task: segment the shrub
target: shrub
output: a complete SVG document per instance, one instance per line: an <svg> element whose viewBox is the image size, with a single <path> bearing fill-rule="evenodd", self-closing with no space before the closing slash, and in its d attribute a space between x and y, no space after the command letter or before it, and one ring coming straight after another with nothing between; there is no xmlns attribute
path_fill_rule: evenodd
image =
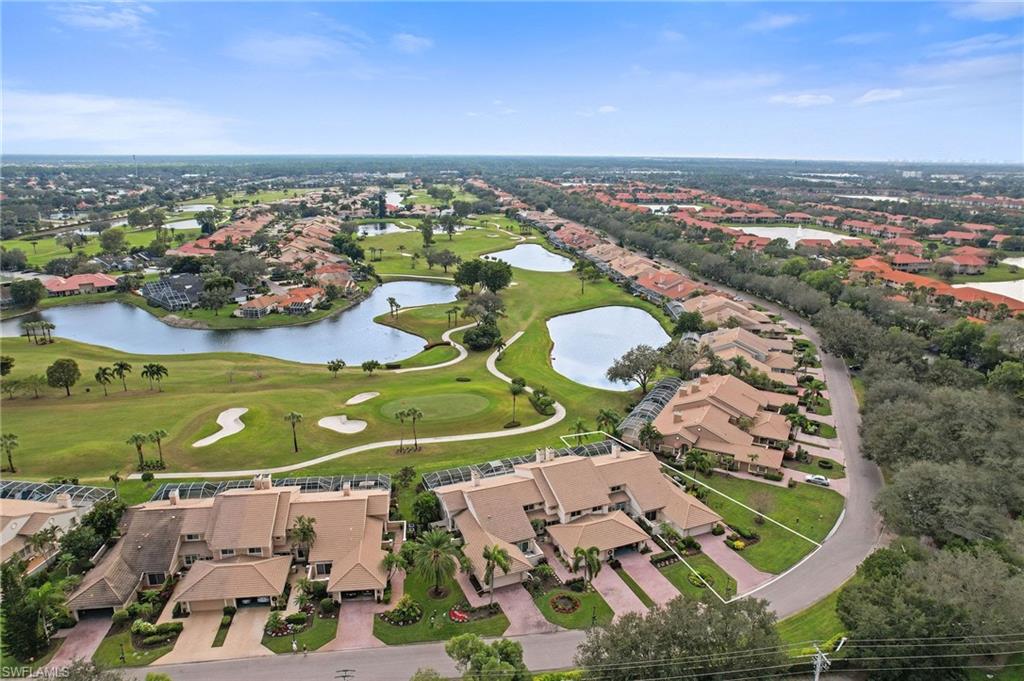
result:
<svg viewBox="0 0 1024 681"><path fill-rule="evenodd" d="M150 635L152 636L147 636L142 639L142 644L146 646L156 646L168 642L172 636L170 635Z"/></svg>
<svg viewBox="0 0 1024 681"><path fill-rule="evenodd" d="M403 626L416 623L422 618L423 614L422 606L409 595L405 593L399 601L394 609L380 614L381 619L390 624L398 626Z"/></svg>
<svg viewBox="0 0 1024 681"><path fill-rule="evenodd" d="M683 547L690 550L699 551L701 550L701 545L694 537L690 536L684 536L680 541Z"/></svg>
<svg viewBox="0 0 1024 681"><path fill-rule="evenodd" d="M656 564L665 561L676 561L676 555L670 551L664 551L650 556L650 562Z"/></svg>
<svg viewBox="0 0 1024 681"><path fill-rule="evenodd" d="M789 489L795 488L797 485L797 481L792 478L788 481L787 485Z"/></svg>
<svg viewBox="0 0 1024 681"><path fill-rule="evenodd" d="M221 621L221 627L224 628L229 627L232 621L232 617L227 615L223 615Z"/></svg>
<svg viewBox="0 0 1024 681"><path fill-rule="evenodd" d="M158 634L180 634L183 629L183 623L179 622L165 622L155 626L155 632Z"/></svg>
<svg viewBox="0 0 1024 681"><path fill-rule="evenodd" d="M159 602L161 598L160 590L150 589L141 591L139 597L140 602L147 604L155 604Z"/></svg>
<svg viewBox="0 0 1024 681"><path fill-rule="evenodd" d="M621 568L621 562L617 559L613 558L607 562L609 566L612 570L617 570Z"/></svg>
<svg viewBox="0 0 1024 681"><path fill-rule="evenodd" d="M131 626L131 633L135 635L144 636L153 636L156 632L156 626L142 619L136 619Z"/></svg>
<svg viewBox="0 0 1024 681"><path fill-rule="evenodd" d="M565 582L563 585L575 592L579 593L585 591L586 587L586 583L583 578L574 578L576 579L571 579Z"/></svg>
<svg viewBox="0 0 1024 681"><path fill-rule="evenodd" d="M783 480L784 476L781 472L772 471L768 471L762 476L767 480L775 481L779 481Z"/></svg>
<svg viewBox="0 0 1024 681"><path fill-rule="evenodd" d="M383 368L390 370L400 369L402 365L400 364L402 363L385 363Z"/></svg>
<svg viewBox="0 0 1024 681"><path fill-rule="evenodd" d="M332 597L328 597L320 600L320 609L322 613L327 614L332 614L337 610L337 604Z"/></svg>
<svg viewBox="0 0 1024 681"><path fill-rule="evenodd" d="M223 614L229 616L234 616L238 609L234 606L225 606L223 609Z"/></svg>
<svg viewBox="0 0 1024 681"><path fill-rule="evenodd" d="M172 616L176 618L186 617L188 614L180 602L174 605L172 612Z"/></svg>
<svg viewBox="0 0 1024 681"><path fill-rule="evenodd" d="M715 524L712 528L711 533L715 536L722 536L725 532L725 528L719 524Z"/></svg>
<svg viewBox="0 0 1024 681"><path fill-rule="evenodd" d="M289 624L303 625L307 622L307 617L306 613L302 612L295 612L285 617L285 622Z"/></svg>
<svg viewBox="0 0 1024 681"><path fill-rule="evenodd" d="M737 539L738 540L728 541L726 542L729 547L737 551L741 551L746 548L746 544L741 540Z"/></svg>
<svg viewBox="0 0 1024 681"><path fill-rule="evenodd" d="M153 472L146 471L141 474L141 480L146 483L151 482L154 478Z"/></svg>
<svg viewBox="0 0 1024 681"><path fill-rule="evenodd" d="M834 468L834 464L830 459L819 458L817 462L818 467L824 469L829 470Z"/></svg>
<svg viewBox="0 0 1024 681"><path fill-rule="evenodd" d="M461 382L466 383L471 382L472 379L469 377L463 376L459 376L454 379L458 382Z"/></svg>
<svg viewBox="0 0 1024 681"><path fill-rule="evenodd" d="M125 609L115 610L112 616L112 622L116 625L122 625L128 622L131 617L131 613Z"/></svg>

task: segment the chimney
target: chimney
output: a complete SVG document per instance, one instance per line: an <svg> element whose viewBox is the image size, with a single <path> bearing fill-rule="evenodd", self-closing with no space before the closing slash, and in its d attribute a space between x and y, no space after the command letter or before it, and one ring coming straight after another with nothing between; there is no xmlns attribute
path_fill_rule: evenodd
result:
<svg viewBox="0 0 1024 681"><path fill-rule="evenodd" d="M545 459L545 455L543 449L539 448L535 450L535 463L542 463Z"/></svg>
<svg viewBox="0 0 1024 681"><path fill-rule="evenodd" d="M475 469L471 469L471 479L474 487L478 487L480 482L480 473Z"/></svg>
<svg viewBox="0 0 1024 681"><path fill-rule="evenodd" d="M351 493L351 481L345 481L342 486L342 490L343 496L348 497Z"/></svg>
<svg viewBox="0 0 1024 681"><path fill-rule="evenodd" d="M168 499L171 506L177 506L180 500L180 491L176 488L169 491L168 495Z"/></svg>
<svg viewBox="0 0 1024 681"><path fill-rule="evenodd" d="M613 443L611 447L611 453L613 457L617 459L621 457L621 447L617 443Z"/></svg>
<svg viewBox="0 0 1024 681"><path fill-rule="evenodd" d="M62 493L56 496L56 503L60 508L69 509L73 508L71 497L68 493Z"/></svg>
<svg viewBox="0 0 1024 681"><path fill-rule="evenodd" d="M553 461L555 458L555 450L550 447L545 447L545 457L547 461Z"/></svg>

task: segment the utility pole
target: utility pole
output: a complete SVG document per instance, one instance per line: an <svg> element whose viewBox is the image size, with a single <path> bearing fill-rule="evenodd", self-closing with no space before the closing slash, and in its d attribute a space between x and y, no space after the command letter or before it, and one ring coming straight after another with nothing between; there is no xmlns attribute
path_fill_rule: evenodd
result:
<svg viewBox="0 0 1024 681"><path fill-rule="evenodd" d="M825 653L821 651L819 647L816 645L814 646L816 653L813 660L814 668L814 681L819 681L821 673L828 670L830 665L830 661Z"/></svg>
<svg viewBox="0 0 1024 681"><path fill-rule="evenodd" d="M335 679L337 679L345 681L349 681L355 678L355 669L341 669L336 671Z"/></svg>

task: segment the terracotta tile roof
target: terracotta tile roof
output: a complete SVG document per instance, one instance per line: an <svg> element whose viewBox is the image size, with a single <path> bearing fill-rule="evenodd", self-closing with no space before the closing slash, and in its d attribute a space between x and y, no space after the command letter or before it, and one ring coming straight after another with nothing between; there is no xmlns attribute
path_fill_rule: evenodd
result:
<svg viewBox="0 0 1024 681"><path fill-rule="evenodd" d="M548 533L565 552L570 553L577 547L589 548L596 547L601 550L610 550L647 540L650 536L645 532L622 511L616 511L607 514L589 515L570 523L548 526Z"/></svg>
<svg viewBox="0 0 1024 681"><path fill-rule="evenodd" d="M291 556L279 556L260 560L212 561L200 561L194 564L179 584L172 599L176 602L190 602L251 597L271 597L282 593L289 574L291 563Z"/></svg>

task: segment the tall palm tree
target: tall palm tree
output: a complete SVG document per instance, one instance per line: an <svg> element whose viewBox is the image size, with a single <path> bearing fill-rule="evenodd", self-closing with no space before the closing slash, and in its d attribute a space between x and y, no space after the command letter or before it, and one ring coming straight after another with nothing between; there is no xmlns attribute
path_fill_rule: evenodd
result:
<svg viewBox="0 0 1024 681"><path fill-rule="evenodd" d="M113 368L113 374L122 381L123 391L127 392L126 375L132 373L132 366L129 362L119 361L114 363Z"/></svg>
<svg viewBox="0 0 1024 681"><path fill-rule="evenodd" d="M692 449L686 453L684 461L684 467L689 468L709 476L713 469L714 462L711 456L703 450L699 449Z"/></svg>
<svg viewBox="0 0 1024 681"><path fill-rule="evenodd" d="M167 376L169 372L164 365L156 363L149 363L144 366L140 376L149 380L151 391L153 388L153 382L155 381L159 384L162 379Z"/></svg>
<svg viewBox="0 0 1024 681"><path fill-rule="evenodd" d="M582 434L588 431L588 429L586 424L582 417L577 417L573 423L572 432L576 434L577 446L582 445Z"/></svg>
<svg viewBox="0 0 1024 681"><path fill-rule="evenodd" d="M149 441L154 443L158 446L159 458L161 467L164 467L164 459L162 451L162 440L168 436L168 432L162 429L158 429L148 434Z"/></svg>
<svg viewBox="0 0 1024 681"><path fill-rule="evenodd" d="M16 469L13 462L13 453L19 445L18 436L12 433L3 433L0 437L0 448L7 459L9 473L15 473Z"/></svg>
<svg viewBox="0 0 1024 681"><path fill-rule="evenodd" d="M399 452L404 452L404 428L405 419L407 415L407 410L400 410L395 413L395 417L400 423L403 427L400 427L400 441Z"/></svg>
<svg viewBox="0 0 1024 681"><path fill-rule="evenodd" d="M599 430L603 431L614 437L618 437L619 434L617 426L621 419L619 413L612 409L600 409L596 418L596 424Z"/></svg>
<svg viewBox="0 0 1024 681"><path fill-rule="evenodd" d="M115 498L119 498L119 490L118 486L122 479L118 472L111 474L108 479L114 484Z"/></svg>
<svg viewBox="0 0 1024 681"><path fill-rule="evenodd" d="M289 533L293 545L304 550L307 562L310 550L317 538L317 534L314 526L317 518L301 515L295 518L295 523Z"/></svg>
<svg viewBox="0 0 1024 681"><path fill-rule="evenodd" d="M419 451L416 425L418 420L422 419L424 415L422 411L415 407L411 407L406 410L406 415L411 421L414 440L414 451Z"/></svg>
<svg viewBox="0 0 1024 681"><path fill-rule="evenodd" d="M422 534L416 542L412 553L414 569L421 578L433 583L430 592L433 597L438 598L443 595L442 584L453 577L459 565L456 558L457 551L448 532L442 529L433 529Z"/></svg>
<svg viewBox="0 0 1024 681"><path fill-rule="evenodd" d="M393 318L396 314L399 307L400 307L395 297L388 297L387 300L390 309L390 313Z"/></svg>
<svg viewBox="0 0 1024 681"><path fill-rule="evenodd" d="M388 552L384 556L381 562L381 568L386 572L386 584L390 581L392 577L397 571L405 568L405 563L399 554L392 552Z"/></svg>
<svg viewBox="0 0 1024 681"><path fill-rule="evenodd" d="M454 306L445 311L448 318L448 328L451 328L454 319L458 319L458 315L461 310L460 306Z"/></svg>
<svg viewBox="0 0 1024 681"><path fill-rule="evenodd" d="M61 589L52 582L46 581L37 588L29 589L26 595L26 599L39 616L47 643L50 641L50 619L60 613L64 606L65 596Z"/></svg>
<svg viewBox="0 0 1024 681"><path fill-rule="evenodd" d="M493 604L494 596L494 590L493 585L495 568L500 569L503 574L507 574L511 568L511 560L508 551L504 548L496 544L492 546L485 546L481 555L485 561L484 580L490 591L490 603Z"/></svg>
<svg viewBox="0 0 1024 681"><path fill-rule="evenodd" d="M56 568L65 570L65 577L70 577L70 569L74 566L76 559L74 555L70 553L62 553L58 558L56 562Z"/></svg>
<svg viewBox="0 0 1024 681"><path fill-rule="evenodd" d="M141 471L144 467L143 446L148 440L147 436L141 433L133 433L125 442L136 447L139 463L139 468Z"/></svg>
<svg viewBox="0 0 1024 681"><path fill-rule="evenodd" d="M525 386L516 383L512 383L509 388L512 398L513 407L512 414L512 422L516 424L516 408L518 396L525 392Z"/></svg>
<svg viewBox="0 0 1024 681"><path fill-rule="evenodd" d="M736 355L729 360L731 365L730 371L737 377L741 377L749 373L752 367L749 361L744 357L740 355Z"/></svg>
<svg viewBox="0 0 1024 681"><path fill-rule="evenodd" d="M293 437L293 449L296 454L299 450L297 440L297 435L296 428L298 423L302 421L303 414L292 411L285 415L283 419L290 423Z"/></svg>
<svg viewBox="0 0 1024 681"><path fill-rule="evenodd" d="M111 368L106 366L100 366L94 374L94 380L103 387L104 392L104 396L108 396L107 385L113 381L113 372Z"/></svg>
<svg viewBox="0 0 1024 681"><path fill-rule="evenodd" d="M573 552L573 559L571 565L571 571L575 573L582 567L584 571L584 578L588 586L601 570L602 564L600 555L600 551L595 545L585 549L577 545Z"/></svg>
<svg viewBox="0 0 1024 681"><path fill-rule="evenodd" d="M647 451L653 451L653 446L661 440L662 436L650 419L642 427L638 434L638 439Z"/></svg>

